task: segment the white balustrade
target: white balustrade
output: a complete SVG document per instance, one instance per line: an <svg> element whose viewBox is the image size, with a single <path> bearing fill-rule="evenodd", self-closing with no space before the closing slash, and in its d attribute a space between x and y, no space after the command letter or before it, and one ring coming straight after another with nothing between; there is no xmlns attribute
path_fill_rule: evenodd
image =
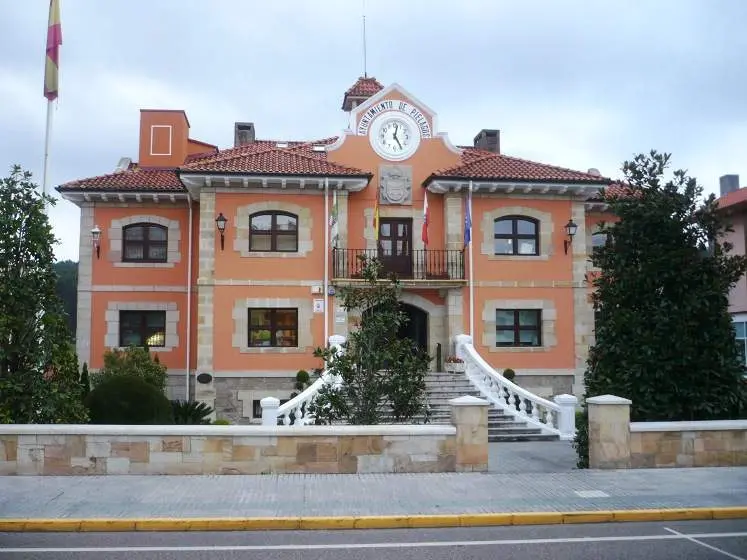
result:
<svg viewBox="0 0 747 560"><path fill-rule="evenodd" d="M283 425L304 425L313 424L314 419L310 412L311 405L317 397L321 389L326 385L339 386L341 380L325 369L317 380L302 392L284 404L279 406L279 400L273 397L266 397L259 402L262 408L262 425L277 425L279 417ZM330 346L335 350L330 362L343 351L342 345L345 341L345 337L340 335L334 335L329 337Z"/></svg>
<svg viewBox="0 0 747 560"><path fill-rule="evenodd" d="M499 373L480 356L474 347L471 336L462 334L456 336L456 355L465 362L465 374L470 381L490 403L508 415L531 426L540 428L544 434L558 435L561 440L572 440L575 436L575 411L578 400L575 396L565 394L556 396L553 402L540 397L518 386Z"/></svg>

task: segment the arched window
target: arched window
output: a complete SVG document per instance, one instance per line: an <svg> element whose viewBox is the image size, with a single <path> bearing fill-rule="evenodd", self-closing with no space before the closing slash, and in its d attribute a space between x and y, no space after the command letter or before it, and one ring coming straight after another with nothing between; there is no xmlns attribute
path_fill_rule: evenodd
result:
<svg viewBox="0 0 747 560"><path fill-rule="evenodd" d="M494 221L494 253L497 255L539 255L539 221L533 218L522 216L508 216L499 218Z"/></svg>
<svg viewBox="0 0 747 560"><path fill-rule="evenodd" d="M291 213L276 211L251 214L249 218L250 222L249 244L250 251L267 252L298 252L298 217Z"/></svg>
<svg viewBox="0 0 747 560"><path fill-rule="evenodd" d="M592 234L592 247L603 247L607 242L608 236L609 235L605 232L598 231Z"/></svg>
<svg viewBox="0 0 747 560"><path fill-rule="evenodd" d="M163 262L167 262L168 228L157 224L145 223L137 223L123 227L123 245L122 258L123 262L151 262L156 263Z"/></svg>

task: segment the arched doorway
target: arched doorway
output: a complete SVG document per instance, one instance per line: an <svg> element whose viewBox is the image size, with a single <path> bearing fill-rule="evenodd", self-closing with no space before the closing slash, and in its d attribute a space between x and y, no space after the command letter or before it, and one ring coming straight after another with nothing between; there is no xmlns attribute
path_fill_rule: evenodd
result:
<svg viewBox="0 0 747 560"><path fill-rule="evenodd" d="M406 303L400 301L400 309L407 315L407 320L400 326L397 334L398 338L411 340L421 349L428 351L428 313L419 307ZM371 313L375 313L375 307L366 310L363 314L364 317Z"/></svg>

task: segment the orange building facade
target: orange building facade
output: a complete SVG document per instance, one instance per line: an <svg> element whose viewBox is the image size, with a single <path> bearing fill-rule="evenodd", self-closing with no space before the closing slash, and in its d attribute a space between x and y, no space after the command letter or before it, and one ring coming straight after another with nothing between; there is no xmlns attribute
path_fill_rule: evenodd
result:
<svg viewBox="0 0 747 560"><path fill-rule="evenodd" d="M101 367L106 349L146 344L169 369L169 397L197 399L214 405L219 416L245 423L260 421L259 400L266 396L289 397L297 370L321 366L312 352L333 334L346 335L360 317L340 305L338 287L361 282L359 255L375 256L402 280L402 305L411 320L400 334L446 360L456 335L471 332L478 352L496 369L513 368L521 385L543 396L583 392L583 371L594 332L587 280L594 227L603 217L603 207L594 199L611 182L592 169L585 173L502 155L498 130L481 130L472 146L456 147L438 127L437 114L397 84L385 88L373 78L361 78L345 93L342 109L349 114L350 126L338 136L315 141L273 141L256 139L253 123L235 123L235 147L224 149L189 138L189 122L184 111L141 110L139 158L136 164L124 157L114 173L65 183L57 191L81 208L77 341L78 357L93 369Z"/></svg>

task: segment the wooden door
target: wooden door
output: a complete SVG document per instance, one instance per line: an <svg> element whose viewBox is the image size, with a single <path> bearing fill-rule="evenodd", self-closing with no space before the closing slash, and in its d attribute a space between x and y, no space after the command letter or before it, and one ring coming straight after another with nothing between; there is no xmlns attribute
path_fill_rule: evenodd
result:
<svg viewBox="0 0 747 560"><path fill-rule="evenodd" d="M378 250L379 258L386 272L393 272L402 277L407 278L412 276L412 218L382 218L379 222L379 231Z"/></svg>

